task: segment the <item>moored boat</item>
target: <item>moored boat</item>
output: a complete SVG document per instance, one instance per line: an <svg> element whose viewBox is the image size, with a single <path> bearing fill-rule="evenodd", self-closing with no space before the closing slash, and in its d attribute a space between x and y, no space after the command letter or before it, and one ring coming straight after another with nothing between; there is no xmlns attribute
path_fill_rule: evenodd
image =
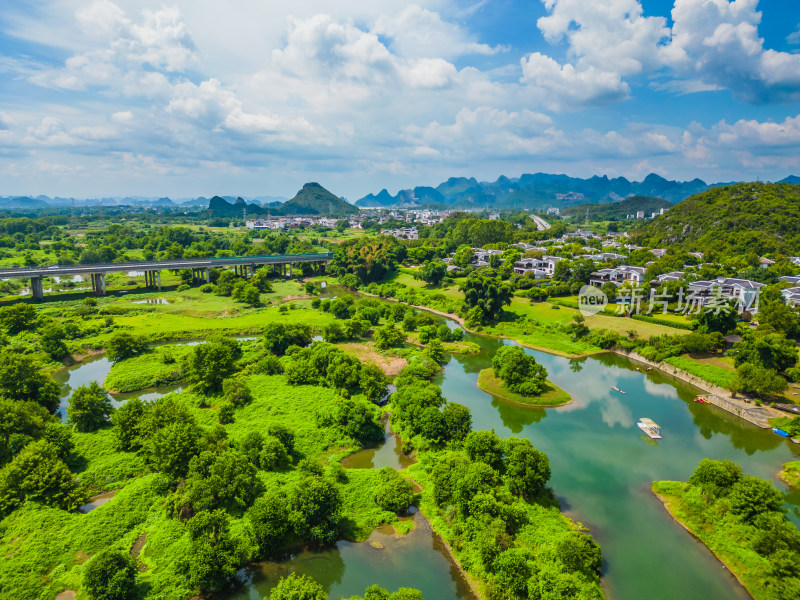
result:
<svg viewBox="0 0 800 600"><path fill-rule="evenodd" d="M651 419L647 418L641 418L637 424L638 427L652 439L662 439L662 436L660 434L660 426Z"/></svg>
<svg viewBox="0 0 800 600"><path fill-rule="evenodd" d="M784 430L777 428L772 428L773 433L774 433L782 437L788 438L790 434Z"/></svg>

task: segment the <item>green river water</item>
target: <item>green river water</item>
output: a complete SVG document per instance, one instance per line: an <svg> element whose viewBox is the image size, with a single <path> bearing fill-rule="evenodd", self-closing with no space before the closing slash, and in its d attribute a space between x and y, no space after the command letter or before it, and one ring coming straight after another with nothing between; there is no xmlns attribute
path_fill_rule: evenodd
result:
<svg viewBox="0 0 800 600"><path fill-rule="evenodd" d="M567 515L585 524L604 550L603 585L612 600L738 599L750 597L711 553L674 522L650 490L651 481L662 479L686 480L701 458L731 459L752 474L771 480L785 495L792 521L800 523L800 492L792 491L775 477L783 462L800 458L800 447L710 405L691 402L698 390L661 372L639 370L635 362L609 353L576 361L529 350L548 370L549 379L572 395L574 402L564 407L545 411L508 404L481 391L476 384L479 371L490 366L491 356L505 341L468 334L467 339L482 346L480 355L453 356L438 378L445 397L471 408L474 429L493 429L500 435L525 437L549 456L552 468L551 486ZM240 572L241 584L215 597L219 600L257 600L266 596L281 575L294 571L311 575L324 585L332 600L359 594L373 582L391 591L403 586L420 588L427 600L473 599L471 592L424 519L415 514L416 530L405 536L396 536L390 528L377 529L366 543L338 542L334 548L318 551L305 550L249 566ZM349 468L401 467L403 462L394 437L387 435L386 445L364 451L349 459ZM66 389L94 380L102 382L109 368L105 358L97 358L61 375ZM663 440L649 440L635 425L640 417L650 417L662 427ZM613 385L627 393L612 391Z"/></svg>

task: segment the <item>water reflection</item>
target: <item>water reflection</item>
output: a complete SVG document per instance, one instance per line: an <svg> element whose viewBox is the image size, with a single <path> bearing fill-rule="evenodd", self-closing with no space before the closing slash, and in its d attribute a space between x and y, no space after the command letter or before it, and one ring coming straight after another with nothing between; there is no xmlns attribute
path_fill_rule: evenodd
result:
<svg viewBox="0 0 800 600"><path fill-rule="evenodd" d="M240 571L238 584L211 597L215 600L260 600L267 597L280 578L292 572L311 576L323 586L330 600L336 600L354 595L362 595L367 587L376 584L390 591L403 587L413 587L421 590L425 599L440 600L476 600L464 578L449 558L441 541L431 530L426 520L414 513L415 530L403 536L396 535L392 527L383 527L374 531L365 542L338 542L334 547L323 549L303 549L280 557L276 560L255 563Z"/></svg>

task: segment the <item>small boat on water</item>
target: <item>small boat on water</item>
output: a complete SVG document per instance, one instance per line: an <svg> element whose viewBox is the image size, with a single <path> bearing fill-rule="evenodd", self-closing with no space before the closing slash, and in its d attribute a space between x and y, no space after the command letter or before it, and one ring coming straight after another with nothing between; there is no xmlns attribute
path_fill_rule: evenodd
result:
<svg viewBox="0 0 800 600"><path fill-rule="evenodd" d="M694 402L705 403L710 403L709 400L702 396L698 396L694 398Z"/></svg>
<svg viewBox="0 0 800 600"><path fill-rule="evenodd" d="M789 433L784 430L777 428L772 428L773 433L774 433L782 437L788 438L789 437Z"/></svg>
<svg viewBox="0 0 800 600"><path fill-rule="evenodd" d="M791 441L796 444L800 444L800 438L790 438Z"/></svg>
<svg viewBox="0 0 800 600"><path fill-rule="evenodd" d="M651 419L647 418L641 418L637 424L640 429L652 439L662 439L662 436L660 434L660 426Z"/></svg>
<svg viewBox="0 0 800 600"><path fill-rule="evenodd" d="M626 394L627 393L615 386L612 386L611 389L618 392L622 394Z"/></svg>

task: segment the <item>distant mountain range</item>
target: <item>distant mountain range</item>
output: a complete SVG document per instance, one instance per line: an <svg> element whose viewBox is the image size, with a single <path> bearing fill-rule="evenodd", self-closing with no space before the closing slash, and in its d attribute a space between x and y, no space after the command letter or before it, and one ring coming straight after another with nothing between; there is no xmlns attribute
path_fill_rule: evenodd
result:
<svg viewBox="0 0 800 600"><path fill-rule="evenodd" d="M101 206L165 207L169 208L186 207L196 207L207 208L210 199L205 197L172 199L168 197L109 197L86 199L40 196L35 197L29 196L16 196L0 197L0 209L33 209L51 207L61 208L73 205L82 208L91 208ZM246 196L245 201L252 201L258 205L281 204L287 201L286 197L265 195L252 198ZM231 203L237 200L237 196L220 196Z"/></svg>
<svg viewBox="0 0 800 600"><path fill-rule="evenodd" d="M270 214L274 216L281 215L322 215L341 216L358 213L358 208L331 193L316 182L305 183L301 190L290 200L283 203L273 202L263 206L256 204L248 204L241 198L237 198L234 203L230 203L218 195L210 199L208 206L212 216L233 217L242 215L243 211L249 215L259 215Z"/></svg>
<svg viewBox="0 0 800 600"><path fill-rule="evenodd" d="M523 175L518 178L499 177L495 182L479 182L474 178L451 178L435 187L418 187L402 190L393 197L385 188L376 194L368 194L354 203L359 207L401 208L431 205L451 208L512 209L557 207L561 209L577 205L616 202L632 196L643 196L659 198L674 203L718 185L710 184L698 179L686 182L672 181L652 173L639 182L629 180L623 177L610 179L606 176L594 176L588 179L583 179L560 175L537 173ZM780 182L800 183L800 177L790 176Z"/></svg>

